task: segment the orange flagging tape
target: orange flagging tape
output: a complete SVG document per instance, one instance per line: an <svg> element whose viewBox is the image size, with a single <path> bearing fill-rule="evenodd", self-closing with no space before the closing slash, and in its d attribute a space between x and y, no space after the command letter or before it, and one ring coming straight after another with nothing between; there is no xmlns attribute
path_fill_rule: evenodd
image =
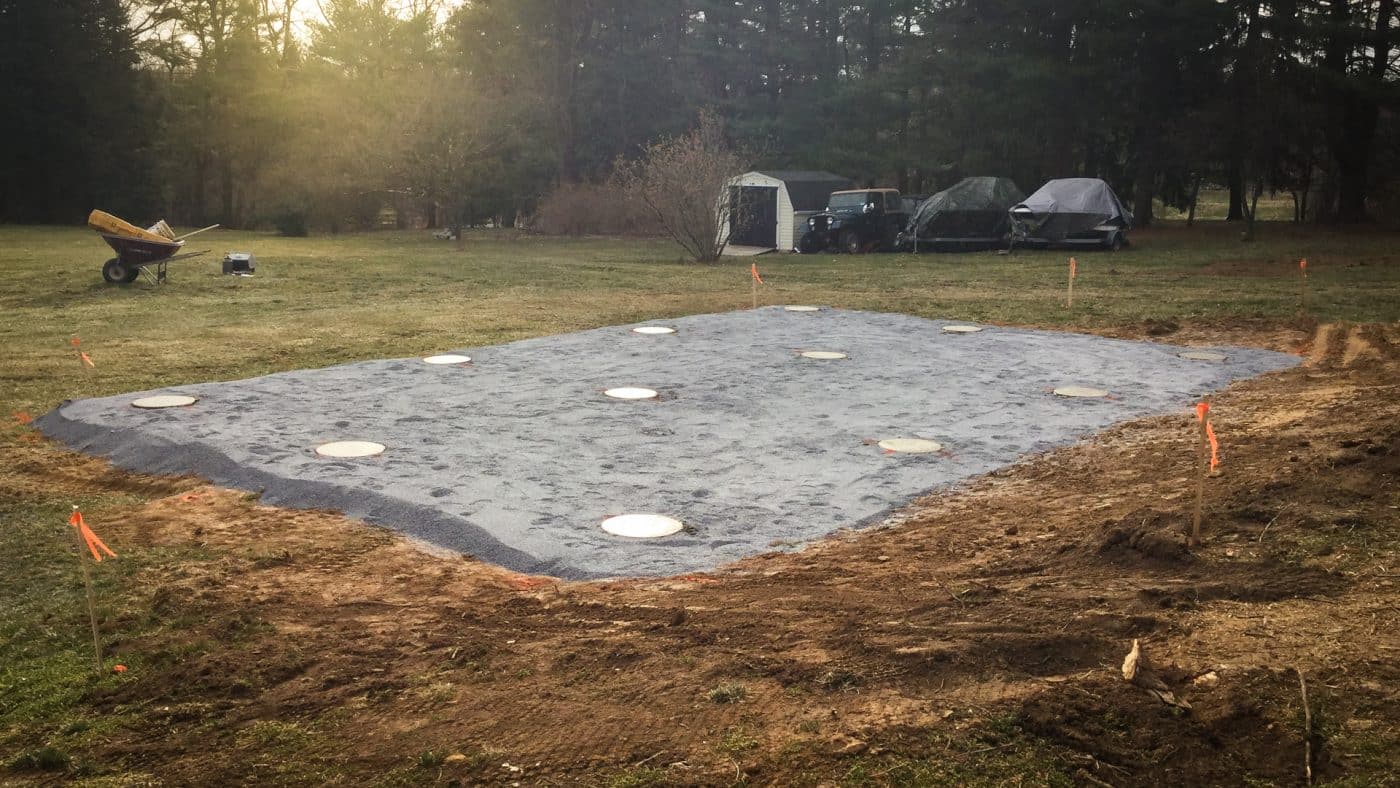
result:
<svg viewBox="0 0 1400 788"><path fill-rule="evenodd" d="M76 348L80 346L81 342L80 338L75 335L70 340L70 345Z"/></svg>
<svg viewBox="0 0 1400 788"><path fill-rule="evenodd" d="M529 590L550 584L554 581L548 578L517 575L507 579L507 581L515 590Z"/></svg>
<svg viewBox="0 0 1400 788"><path fill-rule="evenodd" d="M756 263L751 263L751 273L752 277L757 283L762 284L763 282L756 267Z"/></svg>
<svg viewBox="0 0 1400 788"><path fill-rule="evenodd" d="M74 510L68 523L78 529L82 538L91 552L95 561L100 563L103 559L103 553L112 558L116 558L117 554L110 549L85 523L79 510Z"/></svg>
<svg viewBox="0 0 1400 788"><path fill-rule="evenodd" d="M1071 256L1069 263L1070 278L1075 278L1077 275L1077 260Z"/></svg>
<svg viewBox="0 0 1400 788"><path fill-rule="evenodd" d="M95 364L89 356L89 355L84 352L80 351L79 354L82 363L89 367L95 368Z"/></svg>
<svg viewBox="0 0 1400 788"><path fill-rule="evenodd" d="M1215 471L1219 465L1219 444L1212 425L1208 419L1208 415L1210 407L1208 403L1203 402L1196 405L1196 413L1198 420L1205 422L1205 430L1211 450L1210 465L1210 470Z"/></svg>
<svg viewBox="0 0 1400 788"><path fill-rule="evenodd" d="M1300 260L1299 265L1300 270L1306 275L1307 264L1307 260L1305 258Z"/></svg>

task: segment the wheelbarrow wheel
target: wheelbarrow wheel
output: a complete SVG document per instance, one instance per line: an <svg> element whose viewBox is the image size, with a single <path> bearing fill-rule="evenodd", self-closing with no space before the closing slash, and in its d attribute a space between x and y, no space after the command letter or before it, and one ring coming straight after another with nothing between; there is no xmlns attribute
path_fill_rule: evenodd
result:
<svg viewBox="0 0 1400 788"><path fill-rule="evenodd" d="M125 263L118 258L112 258L105 263L102 270L103 279L108 283L114 283L129 284L135 282L139 275L139 268Z"/></svg>

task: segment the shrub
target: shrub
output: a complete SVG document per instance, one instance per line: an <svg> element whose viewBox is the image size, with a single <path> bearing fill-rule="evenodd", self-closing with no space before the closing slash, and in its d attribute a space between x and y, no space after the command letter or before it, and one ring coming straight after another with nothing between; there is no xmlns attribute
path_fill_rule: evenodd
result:
<svg viewBox="0 0 1400 788"><path fill-rule="evenodd" d="M289 237L304 237L308 235L308 212L300 209L284 208L272 216L272 223L280 236Z"/></svg>
<svg viewBox="0 0 1400 788"><path fill-rule="evenodd" d="M723 220L731 212L729 180L744 171L753 154L734 148L727 140L722 122L715 113L707 111L701 114L698 125L683 136L662 139L647 146L638 160L618 166L618 183L646 206L665 233L696 262L710 263L717 261L727 244L733 228Z"/></svg>
<svg viewBox="0 0 1400 788"><path fill-rule="evenodd" d="M531 229L545 234L574 236L593 235L659 235L660 228L644 205L633 199L613 179L602 183L584 183L562 184L556 188L541 201L530 224Z"/></svg>

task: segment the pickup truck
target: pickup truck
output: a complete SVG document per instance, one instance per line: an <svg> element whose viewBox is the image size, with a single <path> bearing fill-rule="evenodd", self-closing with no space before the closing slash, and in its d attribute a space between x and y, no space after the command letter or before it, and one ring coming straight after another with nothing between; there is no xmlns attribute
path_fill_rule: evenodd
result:
<svg viewBox="0 0 1400 788"><path fill-rule="evenodd" d="M824 211L808 218L806 232L799 241L799 251L803 253L818 253L831 250L853 253L893 250L899 233L910 218L898 191L893 189L863 189L833 192Z"/></svg>

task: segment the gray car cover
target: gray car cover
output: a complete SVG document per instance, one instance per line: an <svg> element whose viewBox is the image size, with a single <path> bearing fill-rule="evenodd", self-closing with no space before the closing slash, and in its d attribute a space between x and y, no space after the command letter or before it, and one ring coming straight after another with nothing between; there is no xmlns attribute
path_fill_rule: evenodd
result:
<svg viewBox="0 0 1400 788"><path fill-rule="evenodd" d="M927 199L912 216L905 230L906 237L930 242L947 241L976 241L997 242L1005 238L1010 229L1009 209L1023 199L1024 195L1010 179L995 177L969 177Z"/></svg>
<svg viewBox="0 0 1400 788"><path fill-rule="evenodd" d="M1059 241L1103 225L1130 227L1133 219L1112 189L1103 180L1092 178L1069 178L1050 180L1028 198L1009 209L1014 233L1018 237Z"/></svg>

